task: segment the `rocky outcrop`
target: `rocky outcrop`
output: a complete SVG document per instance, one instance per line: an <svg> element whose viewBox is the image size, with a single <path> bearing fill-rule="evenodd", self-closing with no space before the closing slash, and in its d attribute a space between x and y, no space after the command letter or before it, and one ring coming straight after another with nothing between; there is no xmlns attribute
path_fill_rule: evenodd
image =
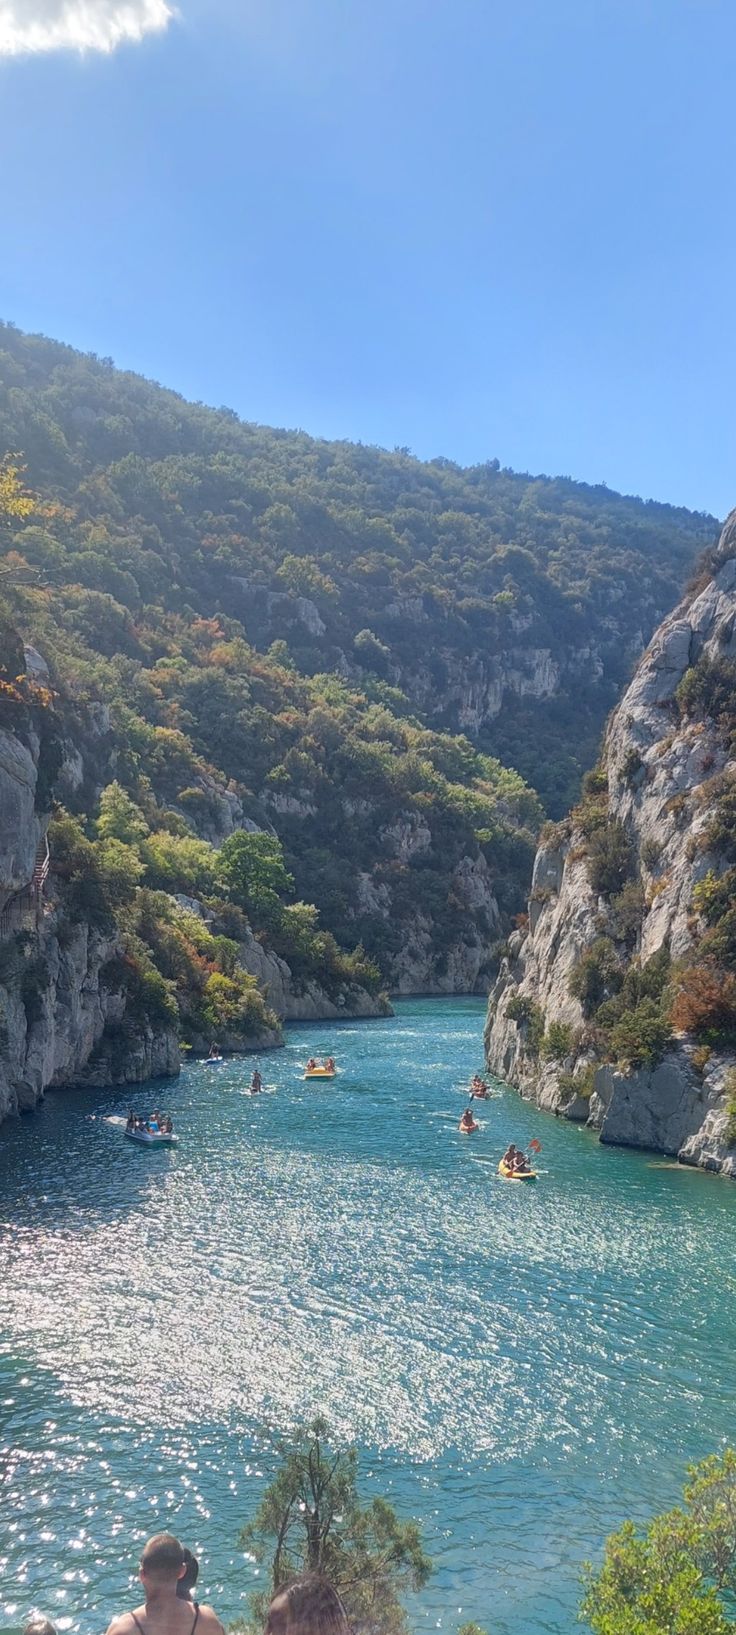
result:
<svg viewBox="0 0 736 1635"><path fill-rule="evenodd" d="M34 1107L47 1088L86 1083L95 1084L127 1083L179 1073L179 1047L175 1029L131 1014L120 974L123 946L117 933L97 930L81 919L71 923L54 912L43 892L47 860L44 840L48 817L40 807L39 790L47 774L41 737L27 724L15 732L0 730L0 1118ZM57 781L73 787L77 773L77 749L72 740L61 742L57 763ZM49 677L44 659L35 649L26 648L27 673L34 683L44 685ZM91 715L88 727L93 747L106 726Z"/></svg>
<svg viewBox="0 0 736 1635"><path fill-rule="evenodd" d="M390 968L390 992L397 995L487 994L497 966L496 952L502 940L502 917L494 891L493 876L482 852L475 857L463 856L451 875L451 893L458 918L449 937L440 938L437 921L422 905L421 880L416 884L417 909L403 918L400 945L386 958ZM356 877L355 908L361 916L372 918L391 934L394 907L391 869L383 877L361 872ZM398 820L383 832L386 845L397 862L409 863L414 856L431 855L432 839L429 829L419 820L409 821L408 817Z"/></svg>
<svg viewBox="0 0 736 1635"><path fill-rule="evenodd" d="M39 751L39 740L30 733L26 742L6 731L0 730L0 909L29 882L32 876L36 854L42 831L42 824L35 808Z"/></svg>
<svg viewBox="0 0 736 1635"><path fill-rule="evenodd" d="M286 961L248 930L238 944L238 964L256 979L270 1008L281 1021L311 1021L354 1018L373 1019L391 1014L391 1008L384 994L373 995L356 983L337 983L331 991L313 979L298 980ZM177 896L176 901L191 912L195 912L206 922L211 918L209 911L195 898ZM282 1042L280 1035L273 1035L267 1039L254 1041L253 1049L269 1048ZM243 1048L220 1033L217 1040L223 1048ZM205 1040L194 1040L195 1046L206 1044Z"/></svg>
<svg viewBox="0 0 736 1635"><path fill-rule="evenodd" d="M654 958L671 959L673 972L694 960L704 928L694 890L706 877L720 879L730 860L710 841L715 800L736 776L736 766L720 721L678 708L678 688L694 665L736 657L736 562L726 533L736 518L735 512L723 533L710 579L658 629L607 729L602 766L607 798L604 830L628 849L629 877L625 895L615 898L602 886L590 861L596 838L584 805L566 823L549 828L537 852L528 908L528 926L512 935L489 1004L486 1037L488 1066L544 1108L598 1128L602 1142L651 1148L736 1177L736 1150L727 1143L734 1057L720 1050L696 1049L694 1039L676 1031L651 1065L600 1059L611 1052L594 1020L606 1013L606 960L614 962L619 990L628 967L643 971ZM594 1015L580 990L580 961L593 950L600 963L603 1009Z"/></svg>
<svg viewBox="0 0 736 1635"><path fill-rule="evenodd" d="M179 1074L179 1045L174 1029L130 1017L119 973L122 948L117 936L108 936L82 923L61 928L50 914L35 931L19 931L0 945L0 1118L35 1107L47 1088L84 1084L123 1084Z"/></svg>

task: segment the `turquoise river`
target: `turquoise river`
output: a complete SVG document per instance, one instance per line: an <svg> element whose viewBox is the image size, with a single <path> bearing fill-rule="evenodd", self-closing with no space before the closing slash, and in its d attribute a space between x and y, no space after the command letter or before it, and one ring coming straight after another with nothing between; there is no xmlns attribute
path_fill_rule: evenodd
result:
<svg viewBox="0 0 736 1635"><path fill-rule="evenodd" d="M125 1140L119 1123L129 1092L51 1094L37 1116L4 1126L0 1139L0 1599L0 1627L11 1629L36 1605L68 1629L98 1633L129 1601L139 1541L166 1525L203 1555L202 1588L227 1623L244 1609L255 1571L238 1547L238 1534L274 1465L273 1435L320 1409L340 1437L358 1442L367 1491L386 1491L403 1514L421 1518L437 1571L409 1611L412 1630L449 1630L475 1617L497 1635L565 1635L575 1627L579 1567L620 1519L666 1506L677 1494L685 1464L736 1437L736 1187L641 1154L602 1148L589 1132L538 1114L508 1090L482 1108L482 1131L469 1139L456 1133L464 1086L481 1061L482 1003L426 1000L401 1003L394 1020L289 1029L287 1048L261 1060L269 1095L244 1095L252 1060L237 1060L215 1070L192 1064L175 1085L135 1093L136 1107L170 1106L181 1138L175 1151L146 1151ZM495 1172L502 1146L534 1136L544 1143L537 1186L506 1184ZM342 1071L333 1087L303 1083L300 1068L310 1051L334 1051Z"/></svg>

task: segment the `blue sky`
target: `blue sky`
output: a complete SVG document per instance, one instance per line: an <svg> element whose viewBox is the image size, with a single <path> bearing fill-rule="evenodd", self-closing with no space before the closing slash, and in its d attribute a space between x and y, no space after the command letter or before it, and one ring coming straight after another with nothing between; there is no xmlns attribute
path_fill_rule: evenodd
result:
<svg viewBox="0 0 736 1635"><path fill-rule="evenodd" d="M180 0L177 16L164 0L4 0L0 8L0 134L4 195L0 314L145 373L193 398L231 406L247 418L472 462L495 457L516 468L561 473L722 514L736 502L735 149L736 7L728 0Z"/></svg>

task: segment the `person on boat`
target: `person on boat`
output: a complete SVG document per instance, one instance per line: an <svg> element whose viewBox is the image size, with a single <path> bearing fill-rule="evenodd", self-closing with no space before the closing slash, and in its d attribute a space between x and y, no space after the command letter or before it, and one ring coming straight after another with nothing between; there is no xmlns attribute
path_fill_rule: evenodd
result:
<svg viewBox="0 0 736 1635"><path fill-rule="evenodd" d="M330 1055L324 1062L324 1066L326 1071L331 1072L335 1072L335 1063L334 1059Z"/></svg>
<svg viewBox="0 0 736 1635"><path fill-rule="evenodd" d="M223 1627L212 1608L198 1605L177 1595L178 1583L184 1576L187 1565L183 1547L172 1534L162 1533L155 1536L145 1545L140 1563L139 1577L144 1590L145 1602L133 1611L114 1618L108 1627L107 1635L196 1635L223 1635Z"/></svg>
<svg viewBox="0 0 736 1635"><path fill-rule="evenodd" d="M132 1110L129 1110L128 1116L125 1128L127 1134L136 1127L136 1118Z"/></svg>
<svg viewBox="0 0 736 1635"><path fill-rule="evenodd" d="M344 1606L339 1596L328 1580L320 1575L307 1573L277 1591L270 1604L265 1624L264 1635L350 1635L350 1628Z"/></svg>
<svg viewBox="0 0 736 1635"><path fill-rule="evenodd" d="M315 1070L317 1066L316 1058L310 1057L306 1065L306 1071L311 1072Z"/></svg>
<svg viewBox="0 0 736 1635"><path fill-rule="evenodd" d="M258 1093L262 1091L262 1077L257 1067L252 1074L250 1087L251 1093Z"/></svg>
<svg viewBox="0 0 736 1635"><path fill-rule="evenodd" d="M513 1170L516 1163L517 1150L515 1144L511 1143L502 1158L502 1164L508 1169Z"/></svg>
<svg viewBox="0 0 736 1635"><path fill-rule="evenodd" d="M163 1127L164 1133L171 1135L173 1132L173 1122L171 1115L167 1115L164 1121Z"/></svg>
<svg viewBox="0 0 736 1635"><path fill-rule="evenodd" d="M517 1148L513 1167L515 1173L524 1173L530 1171L530 1165L526 1152Z"/></svg>
<svg viewBox="0 0 736 1635"><path fill-rule="evenodd" d="M464 1133L471 1133L478 1128L477 1122L475 1120L471 1108L466 1108L461 1118L459 1128Z"/></svg>

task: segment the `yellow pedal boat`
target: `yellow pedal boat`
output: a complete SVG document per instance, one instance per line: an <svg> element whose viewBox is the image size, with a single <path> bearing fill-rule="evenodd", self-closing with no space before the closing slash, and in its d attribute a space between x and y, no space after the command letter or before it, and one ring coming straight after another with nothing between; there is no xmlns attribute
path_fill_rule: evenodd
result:
<svg viewBox="0 0 736 1635"><path fill-rule="evenodd" d="M537 1179L537 1172L532 1170L524 1171L513 1171L501 1161L498 1166L498 1174L511 1181L528 1181Z"/></svg>
<svg viewBox="0 0 736 1635"><path fill-rule="evenodd" d="M336 1075L336 1069L329 1069L322 1067L317 1067L313 1069L306 1069L304 1073L304 1079L333 1079Z"/></svg>

